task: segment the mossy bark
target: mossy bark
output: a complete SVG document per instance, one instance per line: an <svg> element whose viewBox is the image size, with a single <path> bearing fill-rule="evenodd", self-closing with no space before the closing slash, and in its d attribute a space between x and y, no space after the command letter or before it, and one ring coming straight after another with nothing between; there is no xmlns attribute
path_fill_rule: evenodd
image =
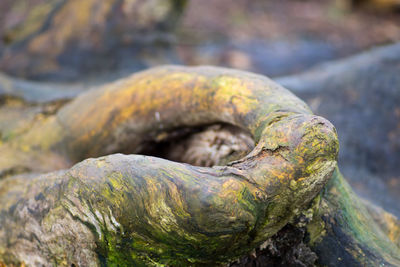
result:
<svg viewBox="0 0 400 267"><path fill-rule="evenodd" d="M399 266L400 260L399 238L398 234L400 227L399 222L394 220L393 216L384 212L380 213L379 220L375 217L376 213L371 212L352 190L341 174L338 169L334 173L332 178L322 192L321 197L316 207L313 219L307 227L310 234L309 244L318 256L318 264L330 266Z"/></svg>
<svg viewBox="0 0 400 267"><path fill-rule="evenodd" d="M148 70L81 95L52 114L34 122L29 130L9 138L0 147L0 170L4 177L0 182L0 261L6 264L83 265L211 265L229 263L258 247L306 209L333 175L330 184L323 192L320 202L315 202L312 211L313 217L308 229L311 237L309 243L315 250L322 264L333 264L323 256L327 249L340 248L344 241L349 242L346 262L371 265L380 262L396 265L398 248L387 236L363 208L356 210L357 199L335 169L338 150L336 130L327 120L313 115L305 104L285 89L263 76L221 68L205 67L190 68L168 66ZM177 129L226 123L242 128L252 136L257 146L247 155L224 166L198 167L148 156L112 154L116 152L135 153L142 151L147 143L168 140ZM16 168L29 173L16 176L8 175ZM336 228L347 234L337 235ZM62 168L70 169L42 174ZM103 156L95 159L85 158Z"/></svg>
<svg viewBox="0 0 400 267"><path fill-rule="evenodd" d="M399 107L400 99L400 43L398 43L373 49L351 57L332 62L297 75L289 76L278 79L277 82L289 89L308 103L314 112L330 120L337 129L341 148L338 163L343 174L359 195L383 207L400 218L400 182L399 175L400 147L400 111Z"/></svg>

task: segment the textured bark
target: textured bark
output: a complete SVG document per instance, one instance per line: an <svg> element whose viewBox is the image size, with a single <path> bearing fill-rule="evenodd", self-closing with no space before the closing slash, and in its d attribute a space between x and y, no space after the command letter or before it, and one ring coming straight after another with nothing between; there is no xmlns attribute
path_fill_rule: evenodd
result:
<svg viewBox="0 0 400 267"><path fill-rule="evenodd" d="M322 265L333 266L343 265L344 266L399 266L400 262L400 250L398 246L398 235L390 233L397 233L400 228L400 224L394 220L392 215L375 220L375 214L368 210L364 204L351 189L337 169L332 178L325 189L323 190L321 198L315 209L313 220L307 227L308 232L310 236L309 244L319 257L317 262Z"/></svg>
<svg viewBox="0 0 400 267"><path fill-rule="evenodd" d="M309 103L314 112L331 120L337 128L341 147L339 165L346 176L355 185L362 185L357 187L364 197L382 205L399 215L398 200L398 162L400 158L399 140L400 136L399 127L398 104L400 100L400 76L400 44L395 44L375 49L346 59L323 65L301 74L280 78L278 82L298 95ZM377 266L384 265L399 266L399 222L397 218L378 208L357 198L340 173L336 172L323 193L319 206L320 217L309 227L311 237L315 236L313 226L318 226L322 238L312 238L318 242L310 241L319 257L318 262L322 265L335 266L339 265L350 266ZM387 183L386 189L382 184Z"/></svg>
<svg viewBox="0 0 400 267"><path fill-rule="evenodd" d="M123 80L83 94L54 112L34 121L29 129L9 137L0 148L0 170L4 178L0 182L0 262L10 265L26 264L35 265L114 265L214 265L232 262L255 249L287 248L290 255L279 254L289 264L312 264L316 253L318 264L332 266L342 265L361 266L400 265L398 241L400 226L395 218L381 210L365 207L344 180L336 166L338 147L336 131L328 121L312 114L306 105L288 91L265 77L244 72L212 67L160 67L136 74ZM234 125L252 137L255 143L254 149L247 155L224 166L198 167L148 156L112 154L116 152L139 153L152 144L170 140L183 130L221 123ZM43 174L36 173L52 171L61 168L69 169ZM16 172L29 172L16 176L11 176ZM270 257L260 264L272 262ZM106 155L95 159L85 158ZM289 249L291 243L297 247ZM204 134L209 135L209 127Z"/></svg>
<svg viewBox="0 0 400 267"><path fill-rule="evenodd" d="M313 112L330 120L335 126L337 130L341 147L338 161L343 175L347 178L358 194L383 207L388 211L399 217L400 213L400 171L399 167L400 153L400 44L393 44L368 51L352 57L325 64L301 74L281 78L276 81L289 89L309 104Z"/></svg>
<svg viewBox="0 0 400 267"><path fill-rule="evenodd" d="M219 167L197 167L152 157L118 154L84 161L67 170L44 174L29 174L1 179L1 240L0 257L6 264L94 264L213 264L229 262L258 246L284 226L310 202L326 183L335 167L338 148L336 133L332 125L322 118L312 115L306 105L285 89L262 76L226 69L206 67L193 68L175 67L161 67L136 74L126 79L83 94L51 115L34 123L29 131L8 140L0 148L2 155L0 166L4 177L15 168L35 173L67 167L88 157L104 155L118 151L139 152L148 141L161 141L169 138L178 129L220 123L232 124L250 133L256 144L255 148L244 158Z"/></svg>

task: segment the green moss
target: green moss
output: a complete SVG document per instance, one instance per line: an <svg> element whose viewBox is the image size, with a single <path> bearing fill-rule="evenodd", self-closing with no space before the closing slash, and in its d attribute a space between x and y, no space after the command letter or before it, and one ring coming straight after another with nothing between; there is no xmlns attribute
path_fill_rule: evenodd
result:
<svg viewBox="0 0 400 267"><path fill-rule="evenodd" d="M312 210L312 218L306 227L309 235L309 241L308 243L312 246L317 242L321 242L322 238L326 233L325 227L325 223L322 218L319 214L319 207L321 204L321 195L320 193L313 201L310 209Z"/></svg>
<svg viewBox="0 0 400 267"><path fill-rule="evenodd" d="M397 265L400 260L400 251L381 229L373 220L364 205L351 189L337 167L332 178L325 188L322 194L322 199L315 213L313 220L308 227L310 235L310 244L318 249L324 249L324 242L330 242L330 246L345 249L352 261L355 261L364 266L378 266L380 263ZM340 233L336 231L332 229L340 229Z"/></svg>

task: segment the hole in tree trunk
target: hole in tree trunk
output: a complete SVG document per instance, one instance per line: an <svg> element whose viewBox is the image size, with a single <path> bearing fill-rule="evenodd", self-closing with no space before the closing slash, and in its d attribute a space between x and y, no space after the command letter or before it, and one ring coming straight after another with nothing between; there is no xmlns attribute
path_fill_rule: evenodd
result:
<svg viewBox="0 0 400 267"><path fill-rule="evenodd" d="M168 134L168 136L164 141L158 142L151 142L145 146L145 149L141 150L139 154L149 155L167 159L174 161L187 163L193 165L210 167L216 165L226 165L228 162L239 159L249 153L254 147L254 142L250 134L242 129L232 125L226 124L217 124L213 125L196 128L183 128Z"/></svg>

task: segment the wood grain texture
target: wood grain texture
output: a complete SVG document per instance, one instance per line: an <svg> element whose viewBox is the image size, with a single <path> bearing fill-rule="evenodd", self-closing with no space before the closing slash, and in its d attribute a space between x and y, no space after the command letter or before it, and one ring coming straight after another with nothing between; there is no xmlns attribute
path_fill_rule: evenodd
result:
<svg viewBox="0 0 400 267"><path fill-rule="evenodd" d="M297 215L314 198L327 182L336 166L338 143L335 129L327 120L311 114L307 106L288 91L265 77L245 72L213 67L187 67L165 66L135 74L125 79L85 93L35 124L25 133L10 139L0 147L1 154L10 156L0 158L0 168L4 172L17 166L33 173L0 179L1 224L0 231L0 260L8 264L92 265L103 264L137 265L144 264L188 265L227 263L257 247ZM256 146L248 155L225 166L197 167L153 157L116 154L94 159L85 158L110 154L119 151L133 152L140 151L140 146L150 140L163 140L176 129L206 125L225 122L241 128L253 135ZM70 169L46 174L33 174L68 167L82 160Z"/></svg>

